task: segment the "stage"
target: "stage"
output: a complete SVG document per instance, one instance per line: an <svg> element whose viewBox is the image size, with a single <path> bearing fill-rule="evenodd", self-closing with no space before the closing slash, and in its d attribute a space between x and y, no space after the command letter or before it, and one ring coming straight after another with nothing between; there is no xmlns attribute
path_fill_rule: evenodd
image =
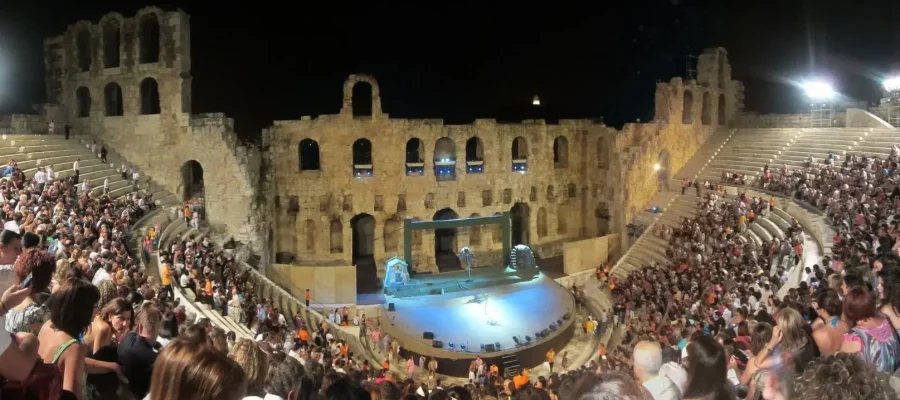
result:
<svg viewBox="0 0 900 400"><path fill-rule="evenodd" d="M412 278L408 287L401 291L403 297L387 296L381 317L381 328L399 339L405 350L404 355L412 354L438 358L440 373L455 376L466 376L468 363L478 355L503 367L500 359L504 356L515 355L522 366L529 368L541 363L548 348L562 348L572 336L572 319L563 318L568 313L574 313L574 300L568 290L542 274L526 280L517 276L515 272L506 268L495 267L473 270L473 281L466 283L466 272ZM433 340L422 338L425 331L433 332L435 341L444 342L441 348L433 347ZM500 343L499 349L482 350L482 345L494 345ZM536 338L536 332L549 331L543 338ZM388 311L390 302L394 304L395 311ZM513 336L520 338L520 346L516 345ZM526 335L531 337L531 344L526 344ZM548 331L552 324L556 330Z"/></svg>

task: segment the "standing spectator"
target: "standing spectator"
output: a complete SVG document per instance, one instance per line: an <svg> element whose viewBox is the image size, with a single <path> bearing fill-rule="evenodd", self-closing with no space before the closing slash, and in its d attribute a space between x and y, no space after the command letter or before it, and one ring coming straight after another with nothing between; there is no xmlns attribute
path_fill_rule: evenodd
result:
<svg viewBox="0 0 900 400"><path fill-rule="evenodd" d="M109 161L107 159L108 151L105 146L106 145L101 145L100 152L101 161L105 164Z"/></svg>
<svg viewBox="0 0 900 400"><path fill-rule="evenodd" d="M69 140L70 135L71 131L71 125L67 123L64 127L64 130L65 140Z"/></svg>
<svg viewBox="0 0 900 400"><path fill-rule="evenodd" d="M54 134L55 126L55 120L51 119L51 120L48 125L48 135L52 135Z"/></svg>

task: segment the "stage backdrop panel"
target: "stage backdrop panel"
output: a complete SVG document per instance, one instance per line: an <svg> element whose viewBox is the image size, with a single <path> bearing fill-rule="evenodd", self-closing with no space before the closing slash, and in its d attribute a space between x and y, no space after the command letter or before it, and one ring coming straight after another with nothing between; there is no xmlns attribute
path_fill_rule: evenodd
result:
<svg viewBox="0 0 900 400"><path fill-rule="evenodd" d="M564 272L567 274L573 274L582 271L596 268L609 260L610 249L614 249L618 242L618 236L614 234L573 242L564 243L563 248Z"/></svg>
<svg viewBox="0 0 900 400"><path fill-rule="evenodd" d="M280 286L286 289L296 298L302 300L305 295L305 290L309 288L315 301L322 304L356 304L356 268L352 266L305 266L278 264L271 264L267 269L267 276Z"/></svg>

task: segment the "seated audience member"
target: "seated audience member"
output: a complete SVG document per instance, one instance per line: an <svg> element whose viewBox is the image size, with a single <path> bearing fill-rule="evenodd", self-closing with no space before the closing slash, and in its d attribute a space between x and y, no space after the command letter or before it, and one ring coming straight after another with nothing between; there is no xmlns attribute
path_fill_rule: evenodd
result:
<svg viewBox="0 0 900 400"><path fill-rule="evenodd" d="M845 296L843 304L843 314L845 319L856 324L851 330L844 335L844 341L839 352L859 355L866 362L874 366L877 371L893 374L900 365L900 340L887 318L877 312L874 298L869 291L861 287L852 288Z"/></svg>
<svg viewBox="0 0 900 400"><path fill-rule="evenodd" d="M876 400L897 398L897 394L888 383L889 376L876 370L873 365L867 363L857 356L848 354L839 353L834 355L824 356L812 362L804 373L795 379L793 393L779 393L782 399L801 400Z"/></svg>
<svg viewBox="0 0 900 400"><path fill-rule="evenodd" d="M581 400L651 400L654 399L647 389L636 382L632 377L628 376L621 372L609 372L598 375L585 374L576 385L574 398Z"/></svg>
<svg viewBox="0 0 900 400"><path fill-rule="evenodd" d="M633 371L636 378L651 394L655 400L676 400L680 399L680 393L676 384L667 377L659 375L659 371L662 364L662 350L658 342L645 341L641 341L634 347L633 354Z"/></svg>
<svg viewBox="0 0 900 400"><path fill-rule="evenodd" d="M135 331L129 333L120 341L117 349L119 362L122 366L123 375L127 378L131 394L139 399L143 399L150 389L151 379L157 357L155 348L159 330L161 317L159 312L154 304L146 304L137 311Z"/></svg>
<svg viewBox="0 0 900 400"><path fill-rule="evenodd" d="M828 355L836 353L840 348L843 341L843 334L847 332L848 328L847 323L841 320L842 308L843 304L837 292L832 289L824 289L818 291L817 297L818 315L812 325L812 336L821 354Z"/></svg>
<svg viewBox="0 0 900 400"><path fill-rule="evenodd" d="M267 354L254 342L248 339L242 339L237 341L229 356L233 360L238 363L244 371L247 381L247 395L251 397L262 397L265 393L266 376L269 366Z"/></svg>
<svg viewBox="0 0 900 400"><path fill-rule="evenodd" d="M685 362L688 375L688 381L686 392L681 398L685 399L722 400L731 400L735 398L733 387L727 379L727 364L724 348L710 336L700 336L689 343L687 347L687 355Z"/></svg>
<svg viewBox="0 0 900 400"><path fill-rule="evenodd" d="M149 394L150 400L179 400L183 399L202 400L240 400L245 397L247 384L246 376L240 366L221 352L204 343L197 343L176 339L160 352L159 357L153 369Z"/></svg>

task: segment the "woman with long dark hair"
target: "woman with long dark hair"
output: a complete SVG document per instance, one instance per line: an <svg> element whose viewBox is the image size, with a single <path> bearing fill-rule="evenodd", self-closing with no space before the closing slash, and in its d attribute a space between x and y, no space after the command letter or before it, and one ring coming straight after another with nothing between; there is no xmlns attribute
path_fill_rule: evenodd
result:
<svg viewBox="0 0 900 400"><path fill-rule="evenodd" d="M689 343L687 347L687 356L684 360L689 379L682 399L705 400L734 400L734 390L727 378L726 372L728 363L726 359L724 348L713 338L709 336L700 336Z"/></svg>
<svg viewBox="0 0 900 400"><path fill-rule="evenodd" d="M876 310L874 296L866 289L862 287L855 287L844 296L843 314L846 319L856 324L845 336L840 352L860 355L868 363L874 365L878 371L893 374L900 366L900 340L887 318Z"/></svg>

